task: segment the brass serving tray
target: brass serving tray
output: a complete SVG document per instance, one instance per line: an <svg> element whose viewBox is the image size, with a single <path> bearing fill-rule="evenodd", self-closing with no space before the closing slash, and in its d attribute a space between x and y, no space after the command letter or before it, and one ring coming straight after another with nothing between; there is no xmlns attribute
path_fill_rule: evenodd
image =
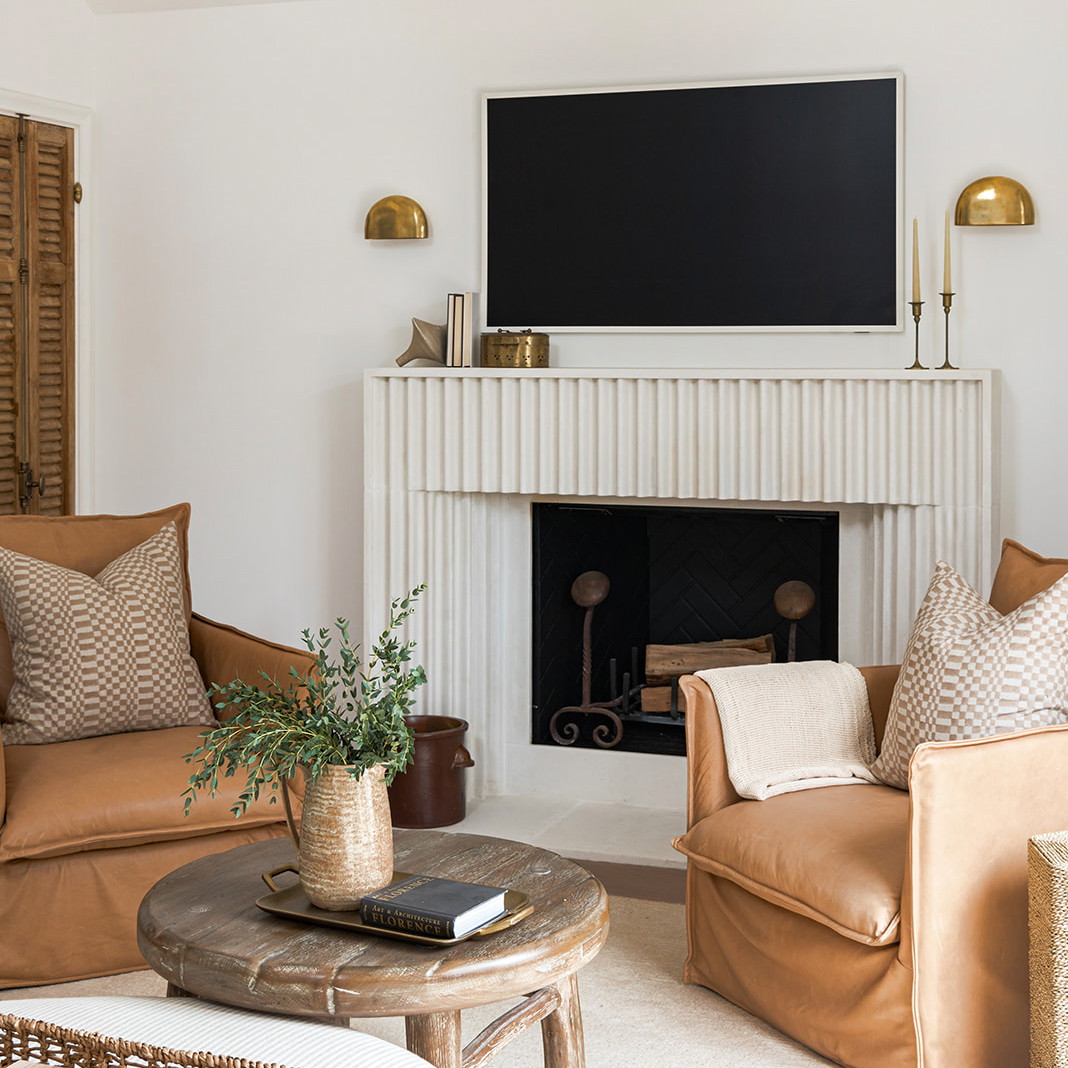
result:
<svg viewBox="0 0 1068 1068"><path fill-rule="evenodd" d="M338 928L349 931L387 937L431 946L446 947L471 939L486 937L515 925L534 911L527 895L516 890L506 890L504 899L505 913L479 928L461 937L446 939L393 929L364 924L359 910L334 911L318 908L309 902L299 883L280 889L274 881L275 876L284 872L300 873L294 865L287 865L264 874L262 878L273 891L255 901L258 907L269 913L293 920ZM395 882L409 877L411 873L394 871L391 882Z"/></svg>

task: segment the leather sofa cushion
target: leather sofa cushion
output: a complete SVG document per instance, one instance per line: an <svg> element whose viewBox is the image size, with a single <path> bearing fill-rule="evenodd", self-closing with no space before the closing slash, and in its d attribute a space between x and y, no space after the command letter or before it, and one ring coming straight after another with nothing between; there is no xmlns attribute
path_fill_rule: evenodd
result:
<svg viewBox="0 0 1068 1068"><path fill-rule="evenodd" d="M828 787L777 796L764 801L741 801L710 814L674 841L676 846L701 869L731 881L764 900L807 917L855 941L870 945L888 945L900 938L900 907L908 834L909 798L906 793L885 786L857 785Z"/></svg>
<svg viewBox="0 0 1068 1068"><path fill-rule="evenodd" d="M136 732L41 745L5 746L7 781L7 812L0 834L0 860L57 856L77 852L190 837L285 820L282 803L268 804L266 792L239 825L230 809L245 781L241 775L220 781L220 792L214 799L199 793L188 817L184 816L182 794L194 769L181 758L198 746L201 727L191 726Z"/></svg>
<svg viewBox="0 0 1068 1068"><path fill-rule="evenodd" d="M1002 549L1002 555L993 581L989 602L1001 614L1008 614L1018 607L1068 574L1068 559L1045 558L1010 539L1004 539Z"/></svg>

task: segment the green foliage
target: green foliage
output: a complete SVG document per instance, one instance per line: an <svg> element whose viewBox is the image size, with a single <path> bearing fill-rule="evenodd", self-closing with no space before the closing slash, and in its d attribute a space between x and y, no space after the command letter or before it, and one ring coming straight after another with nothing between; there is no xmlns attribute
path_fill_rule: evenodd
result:
<svg viewBox="0 0 1068 1068"><path fill-rule="evenodd" d="M305 644L316 660L315 667L303 676L292 666L285 687L263 671L258 686L236 679L223 687L213 683L208 692L218 710L237 709L231 717L201 734L202 743L183 759L200 765L184 794L186 815L199 790L215 796L220 778L245 773L246 785L232 811L240 817L266 786L272 791L269 801L274 803L280 786L301 767L306 775L315 778L329 765L348 765L357 779L373 765L385 765L387 784L413 761L413 732L403 719L413 702L415 689L427 681L422 666L409 666L415 642L401 643L393 632L413 613L415 600L426 587L424 583L392 603L389 623L373 646L368 663L364 665L350 639L348 621L340 617L335 623L340 639L336 652L331 654L332 636L325 626L314 637L309 630L302 631Z"/></svg>

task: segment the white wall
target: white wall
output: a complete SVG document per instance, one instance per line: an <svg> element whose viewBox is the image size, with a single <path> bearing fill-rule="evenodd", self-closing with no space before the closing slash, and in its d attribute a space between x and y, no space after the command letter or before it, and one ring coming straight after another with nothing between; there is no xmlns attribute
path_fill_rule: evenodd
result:
<svg viewBox="0 0 1068 1068"><path fill-rule="evenodd" d="M0 5L0 88L89 107L95 102L99 54L96 43L100 19L91 14L82 0L4 0Z"/></svg>
<svg viewBox="0 0 1068 1068"><path fill-rule="evenodd" d="M928 299L922 342L929 364L942 344L936 296L942 215L969 179L1006 172L1027 183L1039 207L1036 228L955 230L957 363L1004 370L1004 530L1045 553L1068 554L1068 504L1054 472L1064 445L1061 414L1068 376L1058 324L1068 273L1068 220L1062 206L1068 168L1059 114L1068 86L1063 56L1068 10L1047 0L1021 0L1011 12L989 0L755 0L747 5L688 0L502 3L498 0L394 0L389 5L322 0L96 18L102 60L98 92L97 394L98 508L118 512L192 500L194 596L200 610L284 641L340 612L359 619L361 556L361 372L390 362L408 343L411 316L442 321L447 290L478 287L479 93L488 89L651 83L740 77L901 69L906 75L906 219L921 218ZM911 360L911 331L895 336L558 336L553 361L564 366L905 367ZM359 232L366 207L389 191L415 196L429 211L433 237L425 243L368 243ZM15 10L34 11L43 0L19 0Z"/></svg>

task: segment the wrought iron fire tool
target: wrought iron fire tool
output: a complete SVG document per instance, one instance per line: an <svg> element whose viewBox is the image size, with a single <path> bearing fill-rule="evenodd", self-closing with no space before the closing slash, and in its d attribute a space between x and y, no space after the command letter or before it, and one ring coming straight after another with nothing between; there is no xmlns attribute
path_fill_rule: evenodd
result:
<svg viewBox="0 0 1068 1068"><path fill-rule="evenodd" d="M609 595L610 581L603 572L589 571L581 574L574 581L571 588L571 597L578 606L586 608L583 625L583 646L581 688L581 705L565 706L556 711L550 720L549 730L552 737L559 745L573 745L580 733L577 722L567 722L558 726L559 718L565 714L586 716L597 715L606 717L611 722L597 724L591 733L595 744L603 748L613 747L621 739L624 727L621 718L613 709L619 706L623 697L604 702L592 702L591 697L592 659L592 621L595 608ZM628 688L629 678L624 674L624 693Z"/></svg>
<svg viewBox="0 0 1068 1068"><path fill-rule="evenodd" d="M781 617L790 621L788 643L787 662L794 662L796 658L796 640L797 622L809 614L815 604L815 593L811 586L799 580L791 580L780 585L774 595L774 603L776 610Z"/></svg>

